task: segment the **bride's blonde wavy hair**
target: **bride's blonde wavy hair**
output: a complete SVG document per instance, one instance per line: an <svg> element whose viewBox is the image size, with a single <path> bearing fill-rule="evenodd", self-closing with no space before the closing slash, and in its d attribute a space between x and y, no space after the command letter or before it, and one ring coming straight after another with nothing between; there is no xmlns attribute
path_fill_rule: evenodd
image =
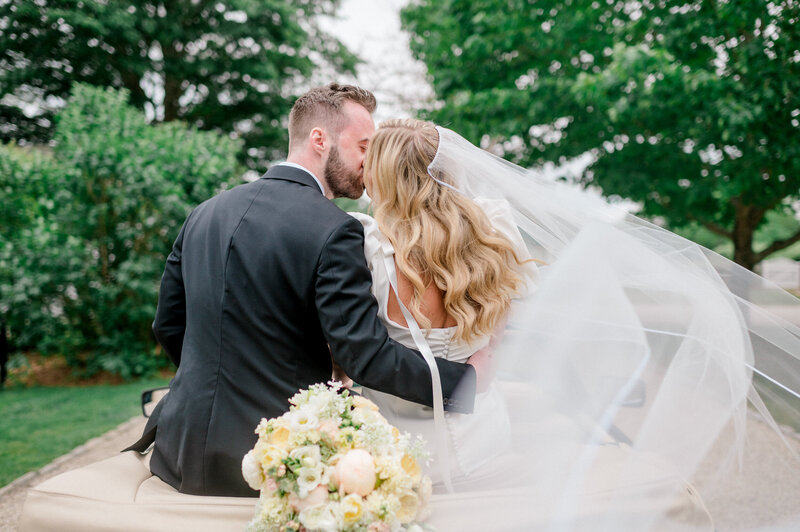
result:
<svg viewBox="0 0 800 532"><path fill-rule="evenodd" d="M432 282L443 292L445 311L457 321L456 339L469 342L477 337L490 334L508 311L512 299L524 287L520 260L508 239L494 231L486 214L471 199L435 181L428 173L428 167L436 155L439 139L433 123L413 119L387 121L381 124L370 140L364 163L365 172L371 176L374 216L380 229L389 239L395 250L395 259L399 270L413 285L413 293L409 309L422 328L430 329L431 323L420 310L425 287ZM436 178L452 186L451 177L440 172Z"/></svg>

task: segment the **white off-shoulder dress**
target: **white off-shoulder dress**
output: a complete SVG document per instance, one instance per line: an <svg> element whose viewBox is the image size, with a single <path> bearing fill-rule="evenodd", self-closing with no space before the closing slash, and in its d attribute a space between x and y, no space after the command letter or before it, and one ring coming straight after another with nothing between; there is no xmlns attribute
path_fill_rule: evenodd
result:
<svg viewBox="0 0 800 532"><path fill-rule="evenodd" d="M506 449L505 443L510 440L510 424L503 396L493 383L486 392L476 394L473 414L444 413L447 426L449 453L447 463L454 483L469 476ZM394 259L394 249L388 238L379 230L377 222L370 216L359 213L349 213L363 224L365 236L365 256L373 278L373 294L378 301L380 318L385 325L391 338L412 349L418 349L408 328L389 319L387 308L391 285L385 258ZM426 440L431 459L427 472L435 484L442 481L444 462L436 457L435 433L432 409L379 391L365 388L362 393L379 407L381 413L391 424L413 435L419 434ZM457 327L431 329L423 332L434 356L465 364L470 356L488 344L490 339L487 335L469 343L453 340ZM530 257L505 201L477 198L476 202L486 213L494 229L511 240L520 259L524 260ZM537 276L536 267L528 262L525 268L529 291ZM495 438L470 438L473 433L494 434ZM409 381L408 386L419 385Z"/></svg>

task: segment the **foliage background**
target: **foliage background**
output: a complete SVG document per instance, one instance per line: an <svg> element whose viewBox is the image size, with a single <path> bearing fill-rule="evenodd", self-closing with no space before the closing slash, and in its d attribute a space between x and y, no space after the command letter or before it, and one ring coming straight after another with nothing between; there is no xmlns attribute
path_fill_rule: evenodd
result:
<svg viewBox="0 0 800 532"><path fill-rule="evenodd" d="M588 153L592 162L577 176L581 182L598 186L607 194L631 199L642 205L642 213L671 228L705 236L712 234L729 242L734 260L749 269L771 254L800 241L800 225L795 218L800 192L800 2L793 0L753 2L702 0L671 1L587 0L448 0L443 2L428 0L411 3L403 12L404 25L412 33L412 52L427 65L437 100L426 116L465 135L468 139L527 167L550 162L565 162ZM780 230L762 231L772 217L781 225ZM762 242L753 240L759 229Z"/></svg>
<svg viewBox="0 0 800 532"><path fill-rule="evenodd" d="M164 260L185 216L196 205L237 182L264 172L269 162L285 157L287 114L295 97L324 76L326 82L341 73L352 72L358 60L320 22L336 13L341 0L221 0L213 2L178 0L173 2L80 0L0 0L0 141L0 266L0 320L7 324L13 351L62 355L82 377L103 370L127 377L146 375L164 363L150 331Z"/></svg>
<svg viewBox="0 0 800 532"><path fill-rule="evenodd" d="M68 105L57 115L53 150L22 149L13 145L0 147L0 187L14 202L2 211L0 233L0 307L16 348L64 355L75 368L90 374L103 369L129 377L150 373L167 358L157 358L150 328L155 311L157 286L166 256L183 220L194 206L239 180L243 170L236 164L241 142L178 123L150 125L142 113L127 104L128 92L76 84Z"/></svg>
<svg viewBox="0 0 800 532"><path fill-rule="evenodd" d="M7 143L0 146L0 318L8 323L14 349L64 355L84 375L104 369L128 376L147 374L161 363L150 332L158 280L171 242L190 208L239 180L244 168L259 169L285 153L285 121L292 98L313 83L316 73L352 73L357 59L320 26L318 16L335 13L339 0L248 0L137 2L0 0L0 137ZM576 179L638 202L643 214L750 267L775 252L800 259L798 127L800 123L800 30L797 0L755 2L579 0L423 0L410 2L402 14L415 56L426 65L435 96L425 115L525 167L589 156L591 162ZM345 210L364 209L354 202L339 202Z"/></svg>
<svg viewBox="0 0 800 532"><path fill-rule="evenodd" d="M213 2L192 0L155 1L49 0L0 0L0 104L0 139L44 143L52 137L55 113L62 107L75 82L129 90L130 103L158 122L184 121L196 127L232 135L243 140L247 148L238 153L240 160L256 171L262 171L265 163L282 155L287 140L284 121L295 96L313 78L316 70L323 67L332 72L352 71L357 59L319 24L320 16L335 14L340 0L217 0Z"/></svg>

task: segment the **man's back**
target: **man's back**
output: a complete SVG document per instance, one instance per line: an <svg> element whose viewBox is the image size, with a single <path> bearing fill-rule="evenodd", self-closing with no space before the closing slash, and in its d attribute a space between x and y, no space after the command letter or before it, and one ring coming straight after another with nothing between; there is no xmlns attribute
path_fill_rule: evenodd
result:
<svg viewBox="0 0 800 532"><path fill-rule="evenodd" d="M277 416L289 409L287 401L300 387L329 380L331 372L330 355L315 308L315 274L322 247L333 230L350 218L310 186L278 178L263 178L255 182L239 186L200 205L185 222L179 257L185 295L185 332L179 354L171 351L180 367L158 416L158 430L151 468L159 476L183 492L215 494L216 488L205 484L209 477L229 496L233 485L237 495L256 495L241 479L240 460L256 440L253 430L261 418ZM154 328L158 334L172 318L170 310L160 305ZM282 167L280 175L294 176L300 170ZM175 340L159 338L163 345L176 345Z"/></svg>

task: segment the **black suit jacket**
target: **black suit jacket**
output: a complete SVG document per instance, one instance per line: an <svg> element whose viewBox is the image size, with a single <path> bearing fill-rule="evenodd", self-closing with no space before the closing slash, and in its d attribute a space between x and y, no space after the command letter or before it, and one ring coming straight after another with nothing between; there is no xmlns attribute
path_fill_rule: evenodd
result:
<svg viewBox="0 0 800 532"><path fill-rule="evenodd" d="M377 317L377 302L370 293L371 277L363 253L363 226L326 199L309 173L279 164L256 182L240 185L201 204L188 216L166 262L153 329L158 340L178 369L169 391L150 419L141 440L130 448L142 451L155 439L150 466L153 473L183 493L231 496L257 496L241 478L241 457L257 442L254 430L260 419L278 416L288 410L288 399L300 388L331 379L331 355L355 382L423 404L432 405L430 371L420 354L392 341ZM448 410L471 412L476 376L472 367L439 359L438 364Z"/></svg>

